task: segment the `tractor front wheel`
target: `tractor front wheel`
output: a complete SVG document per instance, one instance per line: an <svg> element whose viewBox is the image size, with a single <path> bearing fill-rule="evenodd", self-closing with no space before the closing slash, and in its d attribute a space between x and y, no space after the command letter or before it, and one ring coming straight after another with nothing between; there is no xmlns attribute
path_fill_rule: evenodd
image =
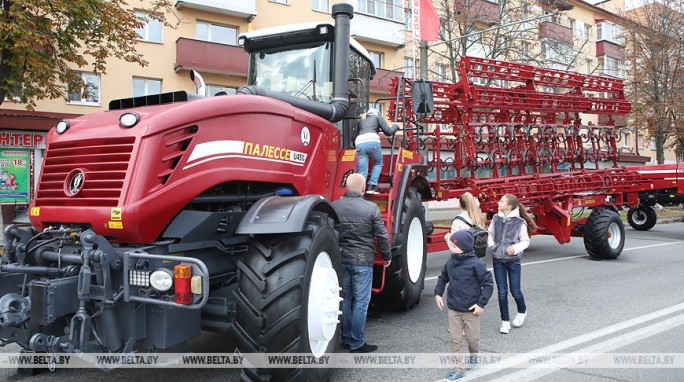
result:
<svg viewBox="0 0 684 382"><path fill-rule="evenodd" d="M339 323L341 266L337 235L333 227L335 222L325 213L313 211L308 218L303 232L284 234L261 235L250 239L248 252L244 260L238 263L241 275L236 292L237 309L233 331L238 341L238 351L246 355L250 353L288 353L309 354L317 358L335 351L339 336ZM332 369L299 367L290 369L284 368L245 368L242 372L242 381L327 381Z"/></svg>

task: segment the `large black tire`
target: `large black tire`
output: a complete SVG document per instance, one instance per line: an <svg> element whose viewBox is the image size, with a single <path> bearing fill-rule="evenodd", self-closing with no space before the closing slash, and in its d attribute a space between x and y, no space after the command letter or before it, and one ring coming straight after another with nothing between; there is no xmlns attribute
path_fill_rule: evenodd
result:
<svg viewBox="0 0 684 382"><path fill-rule="evenodd" d="M248 353L298 353L311 354L317 357L336 351L339 335L340 288L342 271L337 235L333 227L335 222L326 214L314 211L309 215L304 231L300 233L264 235L250 239L248 252L244 260L238 263L241 275L236 293L237 309L233 331L238 341L238 351L244 355ZM296 368L250 369L244 368L241 374L243 381L328 381L331 370L322 368Z"/></svg>
<svg viewBox="0 0 684 382"><path fill-rule="evenodd" d="M624 226L617 212L610 209L604 209L600 210L594 210L588 219L584 227L584 245L589 255L594 258L601 259L615 259L620 255L623 249L625 240L625 233Z"/></svg>
<svg viewBox="0 0 684 382"><path fill-rule="evenodd" d="M633 229L641 231L645 231L649 230L655 226L657 222L657 214L655 210L650 206L644 205L640 205L636 208L631 208L628 212L627 216L627 220L629 224Z"/></svg>
<svg viewBox="0 0 684 382"><path fill-rule="evenodd" d="M426 270L427 246L426 227L424 211L418 195L414 190L410 190L404 201L400 232L404 240L401 246L401 250L399 256L394 256L390 265L386 270L384 290L373 296L373 302L378 306L385 309L404 311L411 309L418 303L424 286L424 278ZM377 278L382 274L376 270L373 275ZM375 281L373 285L380 285Z"/></svg>

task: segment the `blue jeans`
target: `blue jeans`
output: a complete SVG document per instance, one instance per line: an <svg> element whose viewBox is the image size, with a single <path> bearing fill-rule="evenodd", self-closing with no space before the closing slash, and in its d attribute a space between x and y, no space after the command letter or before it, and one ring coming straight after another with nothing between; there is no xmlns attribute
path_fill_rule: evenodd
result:
<svg viewBox="0 0 684 382"><path fill-rule="evenodd" d="M371 185L377 186L379 177L382 171L383 161L382 149L379 143L371 142L366 143L362 143L356 146L357 166L358 172L366 178L368 174L369 156L373 159L373 166L368 184Z"/></svg>
<svg viewBox="0 0 684 382"><path fill-rule="evenodd" d="M526 313L526 307L524 297L521 288L521 264L518 262L512 262L504 263L493 260L493 269L498 291L498 299L501 316L502 321L510 321L508 302L508 286L510 282L510 289L517 306L517 313Z"/></svg>
<svg viewBox="0 0 684 382"><path fill-rule="evenodd" d="M370 301L373 271L373 267L343 264L344 275L342 282L342 287L344 295L343 306L342 333L342 341L350 346L351 350L359 348L365 344L365 339L364 332L368 307Z"/></svg>

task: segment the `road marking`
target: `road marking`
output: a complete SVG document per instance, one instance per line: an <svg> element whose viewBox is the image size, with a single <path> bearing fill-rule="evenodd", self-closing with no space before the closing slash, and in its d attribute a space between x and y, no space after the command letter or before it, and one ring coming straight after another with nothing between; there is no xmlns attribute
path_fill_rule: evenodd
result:
<svg viewBox="0 0 684 382"><path fill-rule="evenodd" d="M602 337L651 321L664 316L684 310L684 302L676 305L643 315L578 336L546 346L529 352L524 354L549 354L558 352L593 340ZM504 360L495 368L479 369L469 373L468 379L472 379L498 372L507 368L513 367L521 362L526 361L527 357L521 356L515 356ZM622 335L603 342L615 341L619 342ZM684 315L680 315L674 318L684 318ZM637 331L641 336L644 332ZM672 320L667 320L662 323L668 322Z"/></svg>
<svg viewBox="0 0 684 382"><path fill-rule="evenodd" d="M674 241L676 242L671 242L656 244L646 246L636 247L631 248L623 249L623 252L626 251L636 250L648 248L663 246L681 243L680 241Z"/></svg>
<svg viewBox="0 0 684 382"><path fill-rule="evenodd" d="M558 258L529 262L525 263L524 261L521 265L524 266L552 262L565 260L578 258L590 256L587 254L583 254L585 255L580 255ZM622 252L657 247L675 244L682 243L679 241L675 241L677 242L672 242L656 244L644 246L628 248L623 250ZM424 279L425 281L436 280L439 276L431 276ZM488 268L489 271L492 271L492 268Z"/></svg>
<svg viewBox="0 0 684 382"><path fill-rule="evenodd" d="M679 315L647 326L580 349L566 354L580 354L587 355L592 354L588 357L592 358L609 352L672 329L684 324L684 314ZM531 381L545 376L560 370L574 367L569 364L562 367L550 368L546 365L535 365L525 369L494 379L493 381L507 382L520 381L520 380Z"/></svg>

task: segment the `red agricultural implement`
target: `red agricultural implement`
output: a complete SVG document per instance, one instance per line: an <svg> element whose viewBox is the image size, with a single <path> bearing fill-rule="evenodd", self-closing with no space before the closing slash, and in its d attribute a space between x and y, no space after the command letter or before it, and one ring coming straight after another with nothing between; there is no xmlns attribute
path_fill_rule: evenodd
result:
<svg viewBox="0 0 684 382"><path fill-rule="evenodd" d="M431 105L415 106L416 98L407 96L415 84L410 79L395 79L389 116L415 126L421 123L438 124L434 129L417 128L408 133L411 137L409 148L425 154L429 169L436 175L430 184L435 200L449 200L469 191L479 198L482 210L490 216L495 213L498 199L506 193L514 194L535 214L540 234L551 234L561 243L567 243L571 236L582 236L588 253L595 258L615 258L620 255L624 242L624 228L617 211L624 206L634 207L639 204L639 191L670 188L644 172L618 166L621 152L615 144L621 140L623 127L616 126L614 117L627 114L631 107L624 95L623 82L618 79L570 72L490 59L464 57L458 64L459 81L455 83L432 83L433 112L412 119L418 108L431 109ZM446 249L440 233L429 237L429 250ZM581 114L597 114L604 125L581 124ZM676 168L650 166L649 170L676 174Z"/></svg>

